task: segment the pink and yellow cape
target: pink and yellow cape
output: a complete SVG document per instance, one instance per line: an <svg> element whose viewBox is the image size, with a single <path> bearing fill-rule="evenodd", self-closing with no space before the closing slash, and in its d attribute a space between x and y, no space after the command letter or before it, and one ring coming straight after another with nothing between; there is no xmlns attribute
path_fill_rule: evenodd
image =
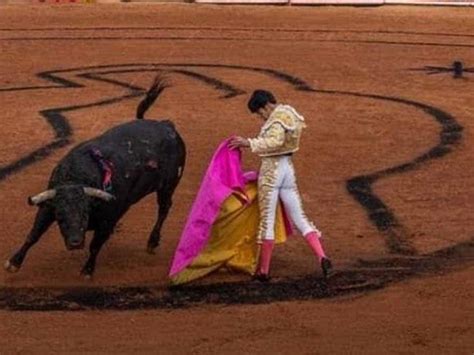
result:
<svg viewBox="0 0 474 355"><path fill-rule="evenodd" d="M219 146L213 156L204 177L181 236L174 255L169 275L173 284L179 284L186 283L206 275L224 266L233 269L252 274L256 271L259 249L257 239L259 220L259 214L257 192L257 174L253 172L243 172L241 166L241 151L228 149L228 140L224 140ZM278 205L275 234L275 243L282 243L291 232L291 227L282 208Z"/></svg>

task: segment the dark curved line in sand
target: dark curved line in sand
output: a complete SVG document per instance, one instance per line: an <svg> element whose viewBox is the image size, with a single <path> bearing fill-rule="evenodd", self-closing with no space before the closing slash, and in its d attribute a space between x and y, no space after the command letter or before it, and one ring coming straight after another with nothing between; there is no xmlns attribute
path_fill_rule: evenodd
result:
<svg viewBox="0 0 474 355"><path fill-rule="evenodd" d="M247 66L243 66L219 64L205 64L183 63L169 64L171 63L130 63L128 64L101 65L81 67L41 72L36 75L40 79L58 84L55 86L38 86L20 87L0 88L0 92L7 92L44 89L57 88L81 88L85 86L83 85L58 75L61 74L89 70L97 70L113 68L136 67L152 67L158 69L161 67L180 67L203 68L218 68L244 70L259 72L272 76L294 86L296 90L310 91L314 90L308 83L296 77L274 69ZM115 70L104 71L100 74L106 74L121 71ZM92 75L97 72L91 72L93 73L79 74L76 76ZM127 83L116 84L127 88ZM142 71L150 71L148 68ZM225 86L231 86L229 83ZM140 73L140 70L135 71Z"/></svg>
<svg viewBox="0 0 474 355"><path fill-rule="evenodd" d="M145 93L145 89L120 81L101 77L97 74L91 73L84 73L77 76L91 80L99 81L123 87L131 91L128 94L82 105L52 108L40 111L40 113L47 121L54 131L55 137L54 141L42 146L23 157L5 166L0 167L0 181L13 173L17 172L30 165L46 158L55 150L66 146L71 143L70 138L73 132L67 118L63 113L87 108L96 107L112 104L128 99L140 96ZM169 70L169 72L173 72L193 78L224 93L223 98L230 98L244 93L244 91L233 87L233 86L220 80L198 73L187 70ZM37 75L44 79L57 83L58 87L71 88L83 87L83 85L77 83L57 76L52 72L45 72ZM142 71L159 71L156 68ZM125 73L128 70L123 70L119 72ZM18 88L12 90L16 91Z"/></svg>
<svg viewBox="0 0 474 355"><path fill-rule="evenodd" d="M193 71L181 69L167 69L165 73L172 73L181 74L200 81L216 89L225 93L221 98L231 98L245 93L246 92L218 79ZM133 73L155 72L159 70L155 68L153 69L131 69L111 70L99 72L82 74L78 75L78 76L122 86L134 90L143 90L143 89L129 85L129 84L110 79L103 78L102 75L116 74Z"/></svg>
<svg viewBox="0 0 474 355"><path fill-rule="evenodd" d="M377 290L409 278L435 275L442 271L461 269L472 265L474 261L474 239L427 255L421 258L408 258L397 260L388 260L382 259L359 265L351 270L342 270L327 281L319 277L310 275L272 281L268 285L257 282L235 282L193 286L184 286L168 288L150 287L88 287L66 288L0 288L0 309L12 311L62 311L107 310L174 309L205 305L263 304L272 302L312 300L361 294Z"/></svg>
<svg viewBox="0 0 474 355"><path fill-rule="evenodd" d="M375 172L365 175L353 177L347 180L346 187L348 191L354 198L359 203L363 206L367 213L369 218L381 233L385 234L388 247L391 252L412 255L416 254L416 250L409 243L403 227L388 206L377 195L373 190L372 185L378 180L384 177L416 169L422 164L429 160L441 158L452 151L462 138L462 134L463 128L452 115L435 107L411 100L401 98L353 92L329 90L317 90L317 93L336 95L344 95L388 101L410 106L421 110L433 118L442 128L439 135L439 142L424 153L405 163Z"/></svg>

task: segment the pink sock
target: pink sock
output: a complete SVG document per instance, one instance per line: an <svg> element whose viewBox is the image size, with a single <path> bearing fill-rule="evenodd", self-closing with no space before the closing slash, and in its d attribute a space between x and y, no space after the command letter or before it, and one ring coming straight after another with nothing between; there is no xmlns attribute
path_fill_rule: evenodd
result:
<svg viewBox="0 0 474 355"><path fill-rule="evenodd" d="M326 257L324 250L320 241L320 235L316 232L311 232L307 234L306 233L305 238L306 240L313 252L317 257L320 262L322 258Z"/></svg>
<svg viewBox="0 0 474 355"><path fill-rule="evenodd" d="M259 262L258 273L261 274L267 275L269 274L270 266L271 259L274 242L273 240L263 240L263 242L261 246Z"/></svg>

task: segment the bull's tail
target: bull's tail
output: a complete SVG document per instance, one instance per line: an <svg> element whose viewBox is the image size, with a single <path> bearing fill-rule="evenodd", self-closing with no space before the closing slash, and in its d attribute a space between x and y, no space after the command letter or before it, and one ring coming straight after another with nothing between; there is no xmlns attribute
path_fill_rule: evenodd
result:
<svg viewBox="0 0 474 355"><path fill-rule="evenodd" d="M165 89L170 86L165 77L159 74L158 74L149 90L147 92L145 97L139 104L137 108L136 119L143 119L145 113L151 106L155 102L158 97L163 91Z"/></svg>

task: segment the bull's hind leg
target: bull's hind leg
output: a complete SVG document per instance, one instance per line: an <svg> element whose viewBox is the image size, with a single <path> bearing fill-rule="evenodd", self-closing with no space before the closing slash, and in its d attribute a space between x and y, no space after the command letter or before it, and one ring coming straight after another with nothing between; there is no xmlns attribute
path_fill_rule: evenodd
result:
<svg viewBox="0 0 474 355"><path fill-rule="evenodd" d="M165 184L165 188L160 189L157 193L157 200L159 207L157 220L151 233L148 240L147 247L147 252L150 254L154 254L154 251L159 244L161 237L161 230L164 222L167 216L172 205L172 195L174 190L176 186L166 186Z"/></svg>
<svg viewBox="0 0 474 355"><path fill-rule="evenodd" d="M90 244L89 251L90 249L90 255L86 263L81 271L81 275L87 278L91 278L94 272L96 264L96 260L99 253L102 247L109 238L111 234L110 232L100 231L95 231L94 236Z"/></svg>
<svg viewBox="0 0 474 355"><path fill-rule="evenodd" d="M41 237L51 225L55 219L54 213L52 209L47 207L40 207L36 215L34 224L23 245L10 259L6 261L4 266L7 271L11 272L15 272L19 270L23 262L28 251L32 246L38 242Z"/></svg>

